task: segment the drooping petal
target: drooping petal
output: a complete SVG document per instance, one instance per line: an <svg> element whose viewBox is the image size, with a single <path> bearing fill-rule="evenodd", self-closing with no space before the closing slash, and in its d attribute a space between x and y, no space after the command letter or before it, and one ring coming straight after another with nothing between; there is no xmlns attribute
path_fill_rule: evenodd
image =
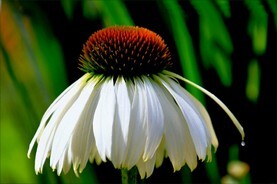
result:
<svg viewBox="0 0 277 184"><path fill-rule="evenodd" d="M127 142L129 126L130 117L131 105L130 99L128 91L126 82L125 81L122 77L119 77L116 82L115 86L116 90L117 108L118 112L119 122L120 122L123 135L123 140L125 143Z"/></svg>
<svg viewBox="0 0 277 184"><path fill-rule="evenodd" d="M182 87L174 81L167 77L161 75L162 79L160 80L164 86L174 98L180 109L188 125L195 147L198 157L203 160L206 158L206 148L208 147L209 143L210 136L203 118L202 119L201 115L196 106L190 98L189 96L182 92Z"/></svg>
<svg viewBox="0 0 277 184"><path fill-rule="evenodd" d="M178 87L180 88L176 90L179 90L181 94L182 93L186 94L185 96L189 97L187 101L190 102L191 106L199 113L199 117L201 117L201 118L206 125L206 126L208 130L209 138L207 138L208 142L212 144L216 150L218 146L218 141L214 130L213 127L210 117L204 106L193 96L183 88L182 87ZM208 152L210 152L211 146L208 146L207 149ZM208 159L211 160L211 154L206 154L208 155ZM170 80L174 82L174 81L170 79ZM176 85L177 87L179 86L177 85ZM203 158L202 158L203 160L205 159Z"/></svg>
<svg viewBox="0 0 277 184"><path fill-rule="evenodd" d="M142 155L143 154L146 137L144 129L145 119L145 105L144 101L145 96L145 92L142 85L142 84L137 81L141 79L135 79L134 82L134 86L130 83L128 87L129 91L130 91L129 94L133 94L130 119L127 147L126 150L126 155L125 159L123 163L123 167L130 169L136 164Z"/></svg>
<svg viewBox="0 0 277 184"><path fill-rule="evenodd" d="M72 157L73 157L71 149L71 144L65 151L66 154L65 155L63 166L63 172L66 173L70 170L72 162ZM71 139L70 143L72 143L72 136Z"/></svg>
<svg viewBox="0 0 277 184"><path fill-rule="evenodd" d="M138 161L136 165L140 175L142 179L146 177L147 178L153 174L151 173L153 173L156 160L156 155L154 154L151 158L146 161L143 160L143 158Z"/></svg>
<svg viewBox="0 0 277 184"><path fill-rule="evenodd" d="M39 140L44 131L45 126L49 119L51 117L52 120L53 116L52 117L50 116L54 113L57 109L58 108L62 109L75 100L79 94L84 84L85 80L87 80L90 76L89 74L85 74L85 75L71 85L54 101L46 111L43 116L39 126L29 146L28 152L27 155L30 158L31 151L33 147L36 140Z"/></svg>
<svg viewBox="0 0 277 184"><path fill-rule="evenodd" d="M96 108L93 120L93 132L95 136L96 145L101 158L104 162L106 161L106 157L111 158L112 140L112 135L114 119L115 110L116 98L114 88L113 80L111 79L105 79L106 81L102 84L102 88L100 94L99 101Z"/></svg>
<svg viewBox="0 0 277 184"><path fill-rule="evenodd" d="M216 150L218 146L218 141L214 130L213 127L210 117L205 107L192 95L183 88L181 87L180 86L177 90L181 92L179 93L184 93L188 98L189 100L188 101L189 103L191 99L191 104L192 108L194 106L196 107L194 109L199 113L199 117L201 117L205 123L209 133L210 136L209 143L210 141ZM171 84L175 81L169 79L173 82L169 84Z"/></svg>
<svg viewBox="0 0 277 184"><path fill-rule="evenodd" d="M115 113L113 130L111 160L115 167L115 168L119 168L123 162L124 158L126 154L126 150L128 134L130 118L131 103L130 100L126 83L124 79L122 77L118 77L116 83L115 83L116 105L116 109Z"/></svg>
<svg viewBox="0 0 277 184"><path fill-rule="evenodd" d="M60 122L64 115L78 97L85 84L86 83L81 83L77 83L56 103L60 105L59 106L53 113L48 123L42 133L38 141L38 146L36 154L35 163L35 168L36 172L42 172L42 168L45 161L51 150L54 137L57 128L60 123ZM29 149L29 153L30 153L33 143L31 143ZM33 139L34 140L35 136Z"/></svg>
<svg viewBox="0 0 277 184"><path fill-rule="evenodd" d="M81 121L75 129L72 137L71 146L71 150L73 155L73 159L74 171L76 171L80 165L79 171L80 173L84 169L90 156L92 148L96 149L95 140L93 132L93 119L95 110L98 102L99 96L99 85L102 85L100 84L99 84L94 87L92 92L88 99L87 104L87 105L83 111L83 121Z"/></svg>
<svg viewBox="0 0 277 184"><path fill-rule="evenodd" d="M38 144L35 160L35 170L38 175L38 172L42 173L43 166L46 159L49 156L54 135L56 129L56 125L54 121L51 122L53 123L49 123L44 130L40 140Z"/></svg>
<svg viewBox="0 0 277 184"><path fill-rule="evenodd" d="M218 140L213 127L210 117L205 107L193 96L188 92L185 90L182 91L188 95L186 96L190 96L191 100L193 100L194 104L198 107L197 108L199 111L201 115L205 121L203 122L205 122L211 137L211 142L215 149L216 150L218 146Z"/></svg>
<svg viewBox="0 0 277 184"><path fill-rule="evenodd" d="M156 167L160 167L162 165L165 155L165 137L163 137L161 141L159 146L156 151L156 160L155 165ZM165 119L165 123L167 123L166 121Z"/></svg>
<svg viewBox="0 0 277 184"><path fill-rule="evenodd" d="M82 91L78 98L71 107L70 107L61 120L54 137L52 148L52 154L50 160L50 164L54 170L57 163L62 155L64 151L69 145L69 141L75 128L80 122L84 121L84 113L86 112L88 105L88 101L96 83L99 80L92 78L86 84L86 85Z"/></svg>
<svg viewBox="0 0 277 184"><path fill-rule="evenodd" d="M197 157L196 152L190 132L187 124L179 108L175 102L172 96L162 85L154 85L156 90L160 91L159 96L165 117L165 127L164 134L165 146L167 153L175 171L180 169L186 162L192 171L197 165ZM161 82L158 76L153 77L157 82Z"/></svg>
<svg viewBox="0 0 277 184"><path fill-rule="evenodd" d="M100 165L102 161L102 160L97 150L97 148L95 149L96 151L95 153L93 148L92 151L93 151L89 159L92 164L94 161L95 161L97 165Z"/></svg>
<svg viewBox="0 0 277 184"><path fill-rule="evenodd" d="M63 162L65 158L66 153L65 150L61 157L56 167L57 171L57 175L60 176L61 173L63 168Z"/></svg>
<svg viewBox="0 0 277 184"><path fill-rule="evenodd" d="M198 89L204 93L212 99L223 109L233 122L233 123L236 127L240 133L243 141L245 136L244 130L243 128L237 119L225 104L213 94L207 90L200 86L187 79L184 78L172 72L164 70L163 73L164 74L174 78L176 78L185 82L193 86Z"/></svg>
<svg viewBox="0 0 277 184"><path fill-rule="evenodd" d="M162 108L158 98L158 95L159 91L155 91L155 90L152 85L152 81L146 77L142 77L143 83L144 88L146 97L143 99L147 100L143 103L145 103L145 111L146 119L144 127L145 128L146 136L145 149L143 155L143 160L146 161L151 158L155 153L155 152L159 145L162 138L163 133L164 129L164 116Z"/></svg>
<svg viewBox="0 0 277 184"><path fill-rule="evenodd" d="M116 109L113 126L112 133L112 138L111 151L111 155L109 159L110 159L113 164L115 168L120 168L125 154L126 144L124 141L121 124L119 119L117 109Z"/></svg>

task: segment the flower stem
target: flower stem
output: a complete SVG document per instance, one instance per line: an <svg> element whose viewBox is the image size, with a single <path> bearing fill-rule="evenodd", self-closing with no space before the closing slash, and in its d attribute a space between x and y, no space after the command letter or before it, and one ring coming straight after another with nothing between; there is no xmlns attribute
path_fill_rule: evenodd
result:
<svg viewBox="0 0 277 184"><path fill-rule="evenodd" d="M137 184L137 169L138 168L134 167L133 168L129 170L127 169L121 169L121 176L122 184Z"/></svg>

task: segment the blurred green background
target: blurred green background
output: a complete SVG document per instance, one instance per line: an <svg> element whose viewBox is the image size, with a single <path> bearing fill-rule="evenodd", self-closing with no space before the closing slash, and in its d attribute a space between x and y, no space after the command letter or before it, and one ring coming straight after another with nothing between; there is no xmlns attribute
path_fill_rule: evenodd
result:
<svg viewBox="0 0 277 184"><path fill-rule="evenodd" d="M276 64L277 58L276 53L277 3L273 0L245 0L241 1L229 0L181 0L150 0L86 0L37 1L1 0L0 5L0 34L1 108L0 114L1 122L1 174L0 183L120 183L120 170L114 170L110 162L101 165L89 164L79 178L75 177L72 171L66 175L63 174L59 177L51 171L48 161L45 165L43 174L35 175L34 168L35 151L31 154L31 159L26 158L29 144L38 126L43 113L55 98L69 85L79 78L83 74L78 68L78 58L82 50L82 46L93 32L107 26L114 25L135 25L148 28L162 36L168 45L175 65L170 69L201 85L219 97L233 112L241 122L244 127L246 135L245 146L240 146L240 136L225 113L212 101L206 97L200 92L188 86L187 89L206 105L212 119L220 144L212 163L199 163L198 167L191 174L186 165L180 172L172 173L173 169L168 159L160 168L155 169L153 176L142 182L149 183L226 183L234 182L243 183L276 183ZM245 171L239 176L235 175L232 169L234 163Z"/></svg>

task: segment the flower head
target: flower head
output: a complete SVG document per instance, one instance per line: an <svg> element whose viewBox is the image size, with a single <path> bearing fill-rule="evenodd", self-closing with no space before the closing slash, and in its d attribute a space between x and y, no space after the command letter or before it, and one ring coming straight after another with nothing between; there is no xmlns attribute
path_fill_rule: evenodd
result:
<svg viewBox="0 0 277 184"><path fill-rule="evenodd" d="M90 36L83 48L83 54L80 59L83 71L98 74L103 74L106 76L118 76L131 77L158 73L160 72L172 64L168 48L160 36L153 32L147 29L129 26L123 26L119 27L111 27L100 30Z"/></svg>
<svg viewBox="0 0 277 184"><path fill-rule="evenodd" d="M35 169L37 173L42 171L46 158L50 156L50 164L53 169L57 169L57 173L68 172L72 164L76 175L84 169L88 161L99 163L110 160L116 168L125 168L130 169L136 165L142 178L150 176L155 168L162 164L164 157L169 158L175 171L187 164L192 171L197 165L197 160L211 160L212 145L216 150L218 143L209 115L201 103L189 93L178 83L177 79L182 80L196 87L212 98L225 110L244 137L243 129L228 108L210 92L172 72L166 70L172 64L169 51L162 38L154 32L144 28L128 26L115 26L98 31L90 36L83 48L83 53L80 58L81 69L87 73L70 86L52 103L43 116L39 127L29 147L28 157L36 140L38 144L35 161Z"/></svg>

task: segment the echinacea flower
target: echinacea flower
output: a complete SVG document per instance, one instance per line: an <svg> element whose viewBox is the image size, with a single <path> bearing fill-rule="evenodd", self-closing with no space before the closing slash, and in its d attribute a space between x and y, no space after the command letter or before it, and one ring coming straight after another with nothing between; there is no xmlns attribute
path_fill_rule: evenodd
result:
<svg viewBox="0 0 277 184"><path fill-rule="evenodd" d="M217 148L218 142L209 116L203 105L180 85L177 80L182 80L194 86L212 98L225 110L239 130L243 139L244 135L243 129L232 113L221 101L208 91L180 76L167 70L172 63L168 48L161 37L148 29L129 26L115 26L100 30L91 35L83 48L83 53L80 58L81 69L87 73L66 89L51 105L44 114L38 129L29 146L28 157L36 141L38 145L35 160L35 169L36 173L42 172L45 161L50 156L50 165L59 174L63 171L68 173L72 164L76 175L84 169L88 161L98 163L111 161L115 168L123 168L130 169L135 166L138 168L141 178L148 177L153 173L154 168L161 165L165 157L169 158L175 171L180 170L186 163L192 171L197 165L198 160L211 160L212 147Z"/></svg>

